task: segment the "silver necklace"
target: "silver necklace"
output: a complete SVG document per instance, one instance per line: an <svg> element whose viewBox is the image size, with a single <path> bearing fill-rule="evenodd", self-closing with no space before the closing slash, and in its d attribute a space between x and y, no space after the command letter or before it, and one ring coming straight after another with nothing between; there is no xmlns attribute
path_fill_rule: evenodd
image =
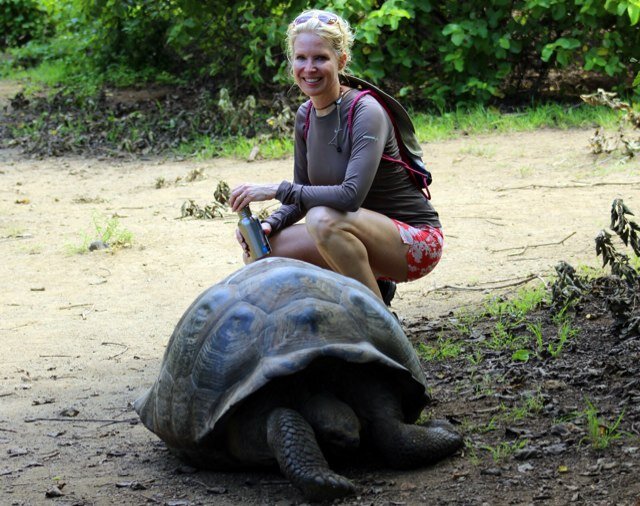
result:
<svg viewBox="0 0 640 506"><path fill-rule="evenodd" d="M338 153L342 153L342 149L340 145L338 140L338 136L341 130L342 130L341 125L341 115L340 106L344 96L348 90L343 90L337 100L333 103L336 105L338 118L338 127L334 130L334 134L333 138L329 141L328 145L334 145Z"/></svg>

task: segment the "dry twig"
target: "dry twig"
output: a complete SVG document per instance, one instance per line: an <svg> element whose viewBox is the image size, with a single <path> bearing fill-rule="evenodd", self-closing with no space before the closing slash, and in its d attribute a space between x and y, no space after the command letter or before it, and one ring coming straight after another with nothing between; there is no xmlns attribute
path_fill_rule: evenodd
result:
<svg viewBox="0 0 640 506"><path fill-rule="evenodd" d="M514 187L494 188L493 191L499 192L515 190L537 189L539 188L556 189L583 188L605 186L629 186L640 185L640 181L633 181L631 182L606 182L584 183L578 183L563 185L551 185L533 184L522 186Z"/></svg>
<svg viewBox="0 0 640 506"><path fill-rule="evenodd" d="M529 249L540 247L550 246L557 245L562 245L567 240L571 237L577 233L574 231L563 239L557 242L543 243L539 244L527 245L523 247L516 247L504 248L493 250L488 250L493 253L508 251L518 249L522 250L518 253L514 253L507 256L518 256L523 254Z"/></svg>
<svg viewBox="0 0 640 506"><path fill-rule="evenodd" d="M135 418L122 420L112 419L91 419L85 418L65 417L50 417L52 418L44 417L28 417L24 419L24 423L31 423L39 421L62 422L92 423L103 423L107 424L116 423L137 423L139 419Z"/></svg>
<svg viewBox="0 0 640 506"><path fill-rule="evenodd" d="M120 346L125 348L124 350L118 353L107 358L109 360L117 357L125 353L129 350L128 346L121 343L111 342L103 342L100 344L105 346L108 345Z"/></svg>
<svg viewBox="0 0 640 506"><path fill-rule="evenodd" d="M425 293L430 293L435 291L439 291L449 289L449 290L468 291L481 291L498 289L521 285L529 282L539 277L539 275L535 274L527 277L518 281L513 282L500 285L488 286L468 286L448 285L444 285L427 290Z"/></svg>

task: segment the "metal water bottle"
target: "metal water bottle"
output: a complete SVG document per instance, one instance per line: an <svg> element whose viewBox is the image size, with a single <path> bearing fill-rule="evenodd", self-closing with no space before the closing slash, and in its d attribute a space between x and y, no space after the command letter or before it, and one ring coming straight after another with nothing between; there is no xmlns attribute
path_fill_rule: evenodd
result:
<svg viewBox="0 0 640 506"><path fill-rule="evenodd" d="M238 211L239 218L238 227L242 236L247 244L249 249L249 255L252 260L257 260L271 253L271 248L266 235L258 219L252 215L248 205Z"/></svg>

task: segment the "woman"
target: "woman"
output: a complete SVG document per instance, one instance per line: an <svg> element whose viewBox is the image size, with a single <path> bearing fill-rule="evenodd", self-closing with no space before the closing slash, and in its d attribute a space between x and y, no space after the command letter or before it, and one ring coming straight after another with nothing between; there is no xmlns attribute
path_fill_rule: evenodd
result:
<svg viewBox="0 0 640 506"><path fill-rule="evenodd" d="M441 258L443 239L438 214L399 164L382 160L382 154L398 159L399 153L391 121L380 104L371 96L363 96L354 107L351 126L347 132L348 112L357 92L340 81L350 59L353 35L346 21L329 11L310 10L302 13L289 25L287 35L288 54L294 80L302 92L310 98L297 112L295 128L294 181L269 184L242 184L233 189L230 200L232 210L237 211L252 202L278 199L283 205L262 223L272 247L273 255L299 259L332 270L361 281L388 304L395 291L395 282L418 279L431 271ZM246 251L247 247L238 232L237 237ZM304 217L305 224L296 223ZM387 292L383 298L381 287Z"/></svg>

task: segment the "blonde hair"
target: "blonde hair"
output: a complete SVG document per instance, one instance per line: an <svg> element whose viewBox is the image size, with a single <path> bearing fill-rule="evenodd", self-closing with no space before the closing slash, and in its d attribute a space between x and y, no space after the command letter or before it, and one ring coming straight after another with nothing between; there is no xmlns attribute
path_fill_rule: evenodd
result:
<svg viewBox="0 0 640 506"><path fill-rule="evenodd" d="M298 35L302 33L312 33L324 39L333 49L338 59L344 54L346 57L345 63L340 72L344 74L346 68L351 60L351 50L354 40L354 36L349 24L346 20L332 12L323 10L311 9L301 13L294 19L299 19L303 16L310 16L308 20L296 24L294 20L288 25L286 42L287 46L287 55L291 72L294 52L293 46ZM321 21L318 16L323 15L336 19L335 23L328 24Z"/></svg>

